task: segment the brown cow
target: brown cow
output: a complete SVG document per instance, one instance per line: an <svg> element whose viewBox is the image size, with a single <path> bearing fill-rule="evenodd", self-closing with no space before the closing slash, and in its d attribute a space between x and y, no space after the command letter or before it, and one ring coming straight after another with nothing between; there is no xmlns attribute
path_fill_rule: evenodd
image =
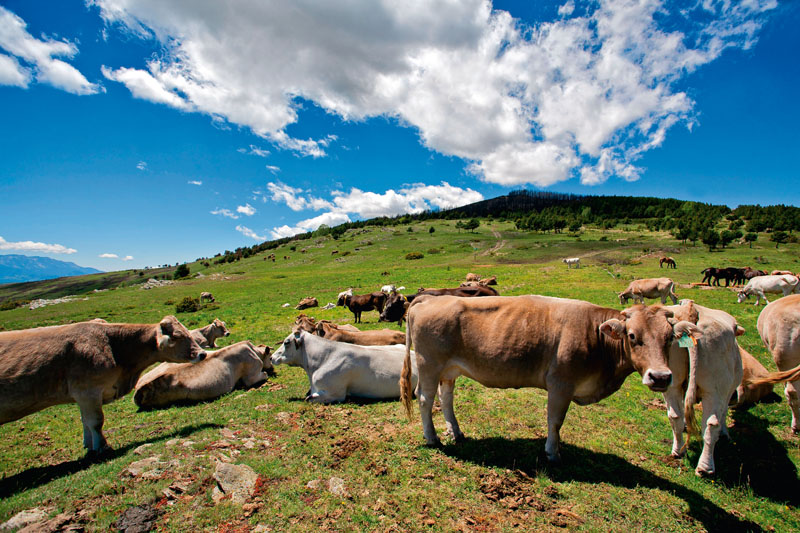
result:
<svg viewBox="0 0 800 533"><path fill-rule="evenodd" d="M108 446L102 430L104 418L101 406L125 395L132 389L142 371L155 362L200 362L207 355L193 339L189 331L173 316L167 316L157 324L129 324L86 322L67 325L6 332L0 332L0 424L13 421L53 405L68 403L78 403L83 424L84 446L91 452L99 452Z"/></svg>
<svg viewBox="0 0 800 533"><path fill-rule="evenodd" d="M316 333L317 324L318 324L314 317L310 317L302 313L297 316L294 324L293 333L302 330L313 334ZM339 329L345 331L358 332L360 330L354 326L347 324L340 325L336 325ZM319 322L324 322L331 323L328 320L323 320Z"/></svg>
<svg viewBox="0 0 800 533"><path fill-rule="evenodd" d="M388 329L361 331L346 331L328 321L321 321L317 324L315 333L319 336L333 341L342 342L359 345L378 346L398 344L404 344L406 335L402 332Z"/></svg>
<svg viewBox="0 0 800 533"><path fill-rule="evenodd" d="M204 291L205 292L201 292L200 297L200 301L201 303L205 301L215 302L215 298L213 297L212 293Z"/></svg>
<svg viewBox="0 0 800 533"><path fill-rule="evenodd" d="M660 258L659 265L661 269L663 265L663 264L667 263L667 268L671 268L675 269L676 267L676 263L675 261L672 257L664 256Z"/></svg>
<svg viewBox="0 0 800 533"><path fill-rule="evenodd" d="M396 322L401 326L410 303L410 299L404 295L399 293L395 293L388 296L387 301L380 315L379 321L392 322Z"/></svg>
<svg viewBox="0 0 800 533"><path fill-rule="evenodd" d="M493 275L493 276L479 280L479 282L478 283L484 286L497 285L497 277Z"/></svg>
<svg viewBox="0 0 800 533"><path fill-rule="evenodd" d="M415 296L418 297L424 295L438 296L447 295L462 297L496 296L500 295L496 290L490 287L479 285L480 286L475 286L451 288L420 288ZM409 300L413 300L412 296L408 296Z"/></svg>
<svg viewBox="0 0 800 533"><path fill-rule="evenodd" d="M479 275L472 273L468 273L466 276L466 281L474 281L476 282L481 280L481 278Z"/></svg>
<svg viewBox="0 0 800 533"><path fill-rule="evenodd" d="M633 299L635 303L645 303L645 298L660 298L662 304L666 304L666 298L669 297L675 306L677 303L677 296L674 292L674 284L672 280L668 278L651 278L632 281L624 291L618 294L619 300L621 305L626 305L629 299Z"/></svg>
<svg viewBox="0 0 800 533"><path fill-rule="evenodd" d="M745 409L757 403L773 403L780 402L780 396L774 392L774 384L770 383L763 383L755 386L752 382L758 379L768 377L769 373L766 369L755 357L739 346L739 350L743 367L743 376L741 384L737 387L735 396L731 399L731 407L735 409Z"/></svg>
<svg viewBox="0 0 800 533"><path fill-rule="evenodd" d="M786 270L774 270L769 274L772 275L794 275L794 273L790 271Z"/></svg>
<svg viewBox="0 0 800 533"><path fill-rule="evenodd" d="M138 380L134 397L135 404L142 409L170 406L177 403L212 400L230 392L239 384L247 389L267 380L269 374L274 372L269 356L269 348L263 345L256 347L249 341L242 341L213 352L208 352L206 359L198 364L184 363L163 363L144 375Z"/></svg>
<svg viewBox="0 0 800 533"><path fill-rule="evenodd" d="M230 336L230 332L227 328L225 322L217 318L210 324L202 328L195 329L190 332L195 341L203 348L216 348L215 340L218 338Z"/></svg>
<svg viewBox="0 0 800 533"><path fill-rule="evenodd" d="M659 306L637 306L621 311L601 307L582 301L539 296L468 298L443 297L418 297L409 309L407 320L406 355L401 381L401 398L409 416L411 407L410 348L414 345L419 374L417 390L425 438L430 446L439 442L431 417L433 402L439 386L441 408L449 431L457 441L463 438L453 410L453 390L456 378L463 374L489 387L502 388L538 387L548 391L548 436L545 448L548 460L559 461L559 432L571 400L581 405L597 402L619 389L627 376L635 370L643 376L643 383L654 391L665 391L671 382L672 375L667 365L672 338L696 327L688 322L670 323L671 312Z"/></svg>
<svg viewBox="0 0 800 533"><path fill-rule="evenodd" d="M352 291L341 293L337 302L337 306L341 305L349 308L354 315L356 323L360 323L362 312L367 311L376 310L380 313L383 310L387 295L380 291L362 295L353 295Z"/></svg>
<svg viewBox="0 0 800 533"><path fill-rule="evenodd" d="M297 306L295 306L295 309L300 310L319 306L318 300L314 297L306 297L301 300Z"/></svg>

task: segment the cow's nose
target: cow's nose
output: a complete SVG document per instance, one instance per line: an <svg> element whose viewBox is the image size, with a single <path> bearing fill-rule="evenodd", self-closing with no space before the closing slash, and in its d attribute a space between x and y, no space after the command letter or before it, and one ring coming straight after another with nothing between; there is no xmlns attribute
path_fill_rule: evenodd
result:
<svg viewBox="0 0 800 533"><path fill-rule="evenodd" d="M658 392L663 392L669 387L672 381L672 374L670 371L648 370L643 379L643 383L652 390Z"/></svg>
<svg viewBox="0 0 800 533"><path fill-rule="evenodd" d="M203 361L206 357L207 353L204 351L203 351L195 357L195 358L191 361L195 363Z"/></svg>

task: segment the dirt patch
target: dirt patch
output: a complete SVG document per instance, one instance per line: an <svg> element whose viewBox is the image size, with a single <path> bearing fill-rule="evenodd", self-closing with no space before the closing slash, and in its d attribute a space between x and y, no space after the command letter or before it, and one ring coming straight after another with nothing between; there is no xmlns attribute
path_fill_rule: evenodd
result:
<svg viewBox="0 0 800 533"><path fill-rule="evenodd" d="M644 402L645 407L649 409L660 410L666 410L666 405L664 401L660 398L654 398L649 401Z"/></svg>
<svg viewBox="0 0 800 533"><path fill-rule="evenodd" d="M533 480L528 475L520 471L507 471L506 475L501 476L492 472L480 475L480 489L487 499L500 504L510 510L515 510L521 507L529 507L541 511L545 511L551 507L551 503L537 496L532 489Z"/></svg>
<svg viewBox="0 0 800 533"><path fill-rule="evenodd" d="M354 453L359 450L364 448L364 443L358 440L352 438L346 437L331 444L331 447L334 448L332 454L334 458L333 462L330 466L335 467Z"/></svg>

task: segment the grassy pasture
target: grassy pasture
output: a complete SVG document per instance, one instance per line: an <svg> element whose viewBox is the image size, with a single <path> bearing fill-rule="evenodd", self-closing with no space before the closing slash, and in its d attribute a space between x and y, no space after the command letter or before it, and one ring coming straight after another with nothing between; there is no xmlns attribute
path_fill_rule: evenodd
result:
<svg viewBox="0 0 800 533"><path fill-rule="evenodd" d="M302 402L308 381L302 369L277 367L278 375L261 389L235 392L214 402L138 413L130 395L105 407L105 432L114 450L98 462L84 462L77 405L56 406L0 427L0 523L24 509L37 506L71 514L89 530L108 529L127 507L150 502L163 511L157 527L171 531L241 531L261 523L275 531L342 530L539 530L724 531L799 530L798 439L789 432L790 413L785 401L733 414L730 441L721 440L716 450L718 477L700 480L693 473L702 445L695 439L685 460L669 459L671 433L659 396L642 386L638 374L631 375L620 391L595 406L571 406L562 431L562 466L550 466L544 458L546 392L537 389L496 390L459 378L455 394L456 413L469 441L433 449L425 448L418 416L409 424L398 402L348 403L323 407ZM247 339L276 346L289 332L299 298L316 295L322 306L351 285L360 294L393 282L406 288L456 286L467 272L497 275L501 295L539 294L582 299L620 309L616 295L633 278L668 276L678 283L678 296L730 312L748 332L738 341L771 370L775 368L755 329L759 308L735 304L735 294L725 289L686 288L706 266L745 266L798 270L798 245L775 247L762 234L752 249L738 244L719 252L679 244L667 235L633 229L585 230L580 236L523 233L507 222L487 221L474 233L455 230L454 221L429 221L410 226L350 230L341 239L311 239L273 250L278 261L264 261L265 253L232 264L190 267L203 276L147 291L131 287L89 294L88 299L36 309L0 310L0 327L10 330L99 318L123 322L154 322L175 311L175 302L211 290L218 302L196 313L176 315L187 327L199 327L219 316L233 332L221 345ZM211 498L215 460L248 464L261 475L253 505L214 504ZM171 463L153 479L131 478L123 472L131 462L155 455ZM350 497L305 487L311 480L342 477ZM349 310L338 308L328 311L311 309L309 315L352 323ZM186 481L189 490L169 501L161 492L176 480ZM658 269L658 258L663 251L677 259L678 270ZM560 259L580 255L585 268L568 271ZM364 328L380 328L375 311L364 314ZM420 260L404 260L406 253L423 252ZM433 419L441 432L445 424L439 413Z"/></svg>

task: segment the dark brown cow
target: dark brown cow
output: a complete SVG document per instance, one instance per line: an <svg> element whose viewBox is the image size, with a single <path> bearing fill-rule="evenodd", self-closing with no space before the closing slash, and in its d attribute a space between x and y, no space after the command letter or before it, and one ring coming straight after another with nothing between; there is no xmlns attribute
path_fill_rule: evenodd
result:
<svg viewBox="0 0 800 533"><path fill-rule="evenodd" d="M7 332L0 332L0 424L13 421L53 405L77 402L80 409L83 426L84 446L91 452L101 452L107 445L102 429L104 419L102 405L119 398L131 391L143 371L155 362L200 362L207 355L193 339L189 331L173 316L167 316L157 324L128 324L88 322Z"/></svg>
<svg viewBox="0 0 800 533"><path fill-rule="evenodd" d="M410 298L399 293L395 293L388 296L386 303L383 310L380 315L379 321L390 322L396 322L401 326L405 317L406 311L412 299L413 301L413 294Z"/></svg>
<svg viewBox="0 0 800 533"><path fill-rule="evenodd" d="M498 296L499 294L496 290L491 287L479 285L481 286L474 286L451 288L420 288L416 296L417 297L424 295L439 296L448 295L452 296L465 297L492 296Z"/></svg>
<svg viewBox="0 0 800 533"><path fill-rule="evenodd" d="M643 383L654 391L665 391L671 382L672 374L668 366L669 350L674 337L696 330L696 326L687 322L670 323L673 313L660 306L635 306L620 312L581 301L539 296L464 298L442 296L417 298L409 309L407 320L406 356L401 381L401 397L409 416L411 407L410 348L415 347L419 376L417 391L425 438L430 446L439 442L431 417L433 403L438 387L441 407L449 431L457 441L463 438L453 411L453 390L456 378L463 374L489 387L504 388L537 387L548 391L548 436L545 448L549 460L559 460L559 432L571 400L581 405L597 402L617 391L631 372L638 371L643 377Z"/></svg>
<svg viewBox="0 0 800 533"><path fill-rule="evenodd" d="M401 344L405 343L405 334L402 332L388 329L361 331L354 332L341 329L334 324L328 321L321 321L317 324L315 333L319 336L334 341L360 345L368 345L375 346Z"/></svg>
<svg viewBox="0 0 800 533"><path fill-rule="evenodd" d="M354 315L356 323L360 323L362 312L367 311L376 310L380 313L383 309L387 296L384 292L375 292L368 294L360 295L342 294L337 302L337 305L348 307Z"/></svg>

